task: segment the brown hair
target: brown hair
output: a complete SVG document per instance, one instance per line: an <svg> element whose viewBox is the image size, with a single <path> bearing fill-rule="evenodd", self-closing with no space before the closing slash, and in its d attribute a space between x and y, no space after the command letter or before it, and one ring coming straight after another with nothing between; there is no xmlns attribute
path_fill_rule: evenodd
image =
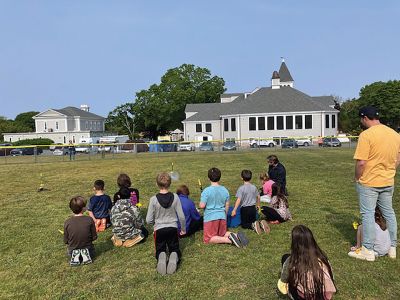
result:
<svg viewBox="0 0 400 300"><path fill-rule="evenodd" d="M211 182L219 182L221 177L221 172L218 168L214 167L208 170L208 178L209 178Z"/></svg>
<svg viewBox="0 0 400 300"><path fill-rule="evenodd" d="M105 184L103 180L97 180L94 182L94 186L95 190L100 191L104 190L104 188Z"/></svg>
<svg viewBox="0 0 400 300"><path fill-rule="evenodd" d="M251 180L252 176L252 172L249 170L242 170L241 175L242 179L246 182L249 182Z"/></svg>
<svg viewBox="0 0 400 300"><path fill-rule="evenodd" d="M157 174L156 180L157 186L160 188L168 189L170 187L171 183L171 178L169 174L165 172L164 172Z"/></svg>
<svg viewBox="0 0 400 300"><path fill-rule="evenodd" d="M380 227L383 231L387 229L386 221L381 212L381 211L378 206L376 206L375 211L375 221Z"/></svg>
<svg viewBox="0 0 400 300"><path fill-rule="evenodd" d="M266 172L262 172L261 174L260 172L259 179L263 181L268 181L269 179L269 177L267 173Z"/></svg>
<svg viewBox="0 0 400 300"><path fill-rule="evenodd" d="M126 174L125 173L121 173L118 177L117 180L117 184L120 188L123 187L131 187L131 181L130 177Z"/></svg>
<svg viewBox="0 0 400 300"><path fill-rule="evenodd" d="M190 192L189 193L189 188L185 185L180 185L177 189L176 193L179 195L184 195L189 196Z"/></svg>
<svg viewBox="0 0 400 300"><path fill-rule="evenodd" d="M86 202L82 196L74 196L70 201L70 202L69 206L72 211L74 214L78 214L82 212L84 207L86 206Z"/></svg>

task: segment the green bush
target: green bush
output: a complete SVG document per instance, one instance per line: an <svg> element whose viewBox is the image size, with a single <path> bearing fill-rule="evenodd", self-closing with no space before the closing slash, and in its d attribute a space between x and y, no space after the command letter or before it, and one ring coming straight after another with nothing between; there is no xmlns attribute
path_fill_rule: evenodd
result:
<svg viewBox="0 0 400 300"><path fill-rule="evenodd" d="M54 144L54 141L50 139L45 138L43 139L27 139L18 141L13 143L14 146L20 146L37 145L49 145ZM40 147L43 149L49 147Z"/></svg>

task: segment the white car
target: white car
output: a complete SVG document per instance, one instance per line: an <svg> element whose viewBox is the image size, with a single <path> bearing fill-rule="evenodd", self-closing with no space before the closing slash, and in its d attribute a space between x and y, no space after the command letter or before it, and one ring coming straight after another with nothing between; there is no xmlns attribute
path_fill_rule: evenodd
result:
<svg viewBox="0 0 400 300"><path fill-rule="evenodd" d="M337 138L341 143L346 143L350 142L350 139L345 135L347 134L339 134L338 133Z"/></svg>
<svg viewBox="0 0 400 300"><path fill-rule="evenodd" d="M260 139L250 138L249 143L251 148L264 147L275 147L277 144L274 140L270 139Z"/></svg>
<svg viewBox="0 0 400 300"><path fill-rule="evenodd" d="M311 145L312 145L312 141L310 139L304 138L306 139L296 139L296 143L297 141L298 146L302 146L307 147Z"/></svg>
<svg viewBox="0 0 400 300"><path fill-rule="evenodd" d="M178 146L178 151L194 151L195 149L194 145L192 143L188 142L181 142Z"/></svg>

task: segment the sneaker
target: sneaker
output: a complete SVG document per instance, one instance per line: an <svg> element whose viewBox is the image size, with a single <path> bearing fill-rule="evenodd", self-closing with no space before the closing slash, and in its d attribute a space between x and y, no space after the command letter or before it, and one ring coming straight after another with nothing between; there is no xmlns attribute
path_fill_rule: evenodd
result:
<svg viewBox="0 0 400 300"><path fill-rule="evenodd" d="M266 220L261 220L260 223L261 229L267 234L271 233L270 232L270 228Z"/></svg>
<svg viewBox="0 0 400 300"><path fill-rule="evenodd" d="M239 239L242 246L242 247L246 247L249 243L249 241L247 237L246 237L244 233L239 231L237 235L238 239Z"/></svg>
<svg viewBox="0 0 400 300"><path fill-rule="evenodd" d="M119 239L114 235L113 235L111 239L111 242L112 240L114 246L117 247L121 247L123 245L123 241Z"/></svg>
<svg viewBox="0 0 400 300"><path fill-rule="evenodd" d="M241 243L236 234L232 233L230 233L229 236L230 237L228 237L232 244L239 248L241 247Z"/></svg>
<svg viewBox="0 0 400 300"><path fill-rule="evenodd" d="M82 264L88 264L92 263L92 260L88 249L86 248L82 249L81 248L80 252L82 259Z"/></svg>
<svg viewBox="0 0 400 300"><path fill-rule="evenodd" d="M394 246L390 247L388 254L388 257L394 259L396 259L396 247L392 247Z"/></svg>
<svg viewBox="0 0 400 300"><path fill-rule="evenodd" d="M167 268L167 274L172 274L176 272L178 261L178 256L176 252L172 252L169 257Z"/></svg>
<svg viewBox="0 0 400 300"><path fill-rule="evenodd" d="M256 221L252 223L252 228L257 234L261 234L262 230L259 222L257 221Z"/></svg>
<svg viewBox="0 0 400 300"><path fill-rule="evenodd" d="M355 250L356 251L351 251L347 254L351 257L358 259L370 261L374 261L375 259L374 251L370 250L369 250L363 246L362 247Z"/></svg>
<svg viewBox="0 0 400 300"><path fill-rule="evenodd" d="M70 264L71 266L75 266L80 265L80 260L81 254L80 249L76 249L72 251L71 255Z"/></svg>
<svg viewBox="0 0 400 300"><path fill-rule="evenodd" d="M162 275L166 275L167 257L165 252L161 252L159 255L157 265L157 272Z"/></svg>
<svg viewBox="0 0 400 300"><path fill-rule="evenodd" d="M137 244L138 243L143 240L144 236L141 234L139 234L134 237L135 238L129 239L124 241L122 245L124 247L128 247L128 248L133 246Z"/></svg>

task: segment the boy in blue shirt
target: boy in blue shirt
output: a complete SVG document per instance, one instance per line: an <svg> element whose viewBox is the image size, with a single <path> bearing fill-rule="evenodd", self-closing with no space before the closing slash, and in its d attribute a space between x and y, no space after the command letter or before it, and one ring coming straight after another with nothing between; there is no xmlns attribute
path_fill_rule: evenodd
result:
<svg viewBox="0 0 400 300"><path fill-rule="evenodd" d="M112 203L110 197L104 193L104 186L105 184L103 180L95 180L93 188L95 195L90 198L88 209L89 215L93 220L95 224L96 228L96 232L101 232L105 230L110 224L110 211L112 207Z"/></svg>
<svg viewBox="0 0 400 300"><path fill-rule="evenodd" d="M203 239L204 243L219 244L232 244L238 247L242 247L247 245L248 241L244 234L240 232L237 234L227 231L227 224L226 220L229 207L229 192L225 187L219 184L219 181L221 177L221 171L217 168L213 167L208 172L208 177L212 184L202 192L199 207L204 209L204 221L203 230L204 234Z"/></svg>
<svg viewBox="0 0 400 300"><path fill-rule="evenodd" d="M193 201L189 197L190 194L189 189L186 185L182 185L178 187L176 193L180 200L185 217L186 223L186 235L180 235L180 237L187 237L202 229L203 227L203 217L199 213ZM180 221L178 224L178 231L180 231L181 227Z"/></svg>

